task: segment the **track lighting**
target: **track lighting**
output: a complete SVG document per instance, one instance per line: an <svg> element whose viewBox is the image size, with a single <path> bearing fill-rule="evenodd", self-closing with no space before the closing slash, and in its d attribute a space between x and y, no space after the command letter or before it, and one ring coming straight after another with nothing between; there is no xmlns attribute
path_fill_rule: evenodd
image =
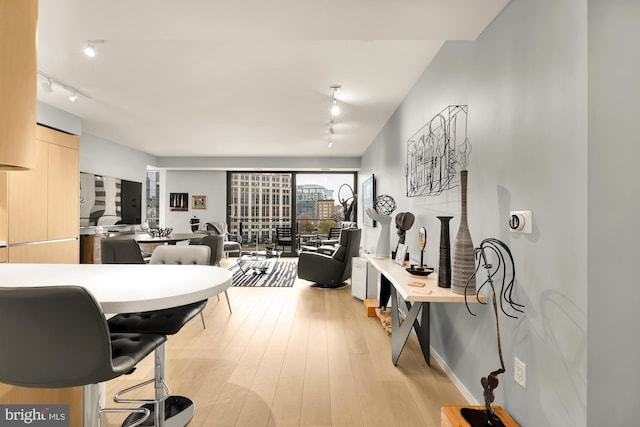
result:
<svg viewBox="0 0 640 427"><path fill-rule="evenodd" d="M61 89L69 94L68 98L70 102L74 102L78 99L78 95L91 100L90 96L75 88L62 82L43 72L39 71L38 70L37 75L44 79L40 84L43 91L47 93L53 93L55 88L56 93Z"/></svg>
<svg viewBox="0 0 640 427"><path fill-rule="evenodd" d="M336 96L337 92L341 89L341 85L333 85L329 87L332 91L332 95L331 93L332 98L331 115L333 117L338 116L340 113L340 109L338 103L337 97Z"/></svg>
<svg viewBox="0 0 640 427"><path fill-rule="evenodd" d="M89 40L88 42L87 40L87 45L84 50L84 54L88 57L92 58L96 56L95 44L102 43L104 43L104 40Z"/></svg>
<svg viewBox="0 0 640 427"><path fill-rule="evenodd" d="M332 100L331 111L330 124L328 132L328 148L332 148L333 142L334 129L335 117L339 115L340 111L337 98L336 96L337 92L341 89L341 85L330 85L331 95L331 102Z"/></svg>
<svg viewBox="0 0 640 427"><path fill-rule="evenodd" d="M51 78L46 80L41 83L42 88L45 92L50 93L53 91Z"/></svg>
<svg viewBox="0 0 640 427"><path fill-rule="evenodd" d="M333 104L331 110L331 115L334 116L334 117L339 115L340 113L340 109L338 105L337 106L337 101L334 97L333 102Z"/></svg>
<svg viewBox="0 0 640 427"><path fill-rule="evenodd" d="M88 43L84 50L85 55L89 57L95 57L96 55L94 46L92 44Z"/></svg>

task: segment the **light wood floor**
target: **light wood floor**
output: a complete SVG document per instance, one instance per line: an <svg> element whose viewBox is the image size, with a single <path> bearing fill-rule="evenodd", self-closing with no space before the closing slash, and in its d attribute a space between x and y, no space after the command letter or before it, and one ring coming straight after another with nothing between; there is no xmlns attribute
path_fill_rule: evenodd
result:
<svg viewBox="0 0 640 427"><path fill-rule="evenodd" d="M366 317L362 302L352 297L350 286L339 290L322 290L311 288L309 282L298 279L293 288L229 288L233 315L229 313L223 294L219 300L211 298L204 312L207 328L203 329L199 318L194 319L177 334L169 337L167 345L167 377L172 394L188 396L196 403L196 413L189 426L385 426L440 426L440 409L441 405L462 405L468 403L435 362L427 368L414 335L410 338L396 366L391 363L390 337L383 330L378 319ZM113 396L115 391L152 377L152 357L141 363L135 373L107 383L107 396ZM119 425L125 416L111 414L103 416L103 425ZM118 406L108 401L108 406Z"/></svg>

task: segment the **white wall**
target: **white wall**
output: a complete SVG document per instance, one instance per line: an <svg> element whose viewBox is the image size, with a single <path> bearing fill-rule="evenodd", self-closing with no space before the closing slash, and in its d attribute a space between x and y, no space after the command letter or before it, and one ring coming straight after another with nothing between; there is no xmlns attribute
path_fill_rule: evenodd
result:
<svg viewBox="0 0 640 427"><path fill-rule="evenodd" d="M414 227L406 234L412 258L418 258L417 229L425 225L428 235L426 258L428 265L437 265L440 227L436 215L452 214L451 239L453 243L459 222L459 187L438 197L405 197L406 140L444 107L454 104L469 105L468 134L472 148L469 167L468 213L470 231L476 247L484 238L495 237L505 242L514 254L517 276L515 298L526 306L526 315L517 321L501 316L502 345L507 372L501 376L495 404L503 405L522 426L586 426L587 230L587 8L585 0L513 0L475 42L447 42L365 154L359 179L376 173L378 194L386 193L395 197L399 211L409 211L417 215ZM483 402L480 378L499 367L493 313L489 306L473 306L478 316L473 318L462 304L433 304L431 344L477 401ZM508 232L507 221L509 210L533 210L534 230L532 235L515 235ZM523 389L513 381L514 355L527 364L527 389ZM365 227L364 247L374 247L380 228ZM392 230L392 247L397 240Z"/></svg>
<svg viewBox="0 0 640 427"><path fill-rule="evenodd" d="M204 229L206 222L226 220L226 172L222 171L166 171L166 185L162 187L166 201L161 208L164 212L165 218L164 226L171 227L178 232L187 232L191 230L189 221L194 215L200 219L200 229ZM168 203L170 192L179 193L189 193L189 212L173 212L169 210ZM195 195L206 195L208 200L207 209L191 209L191 197Z"/></svg>

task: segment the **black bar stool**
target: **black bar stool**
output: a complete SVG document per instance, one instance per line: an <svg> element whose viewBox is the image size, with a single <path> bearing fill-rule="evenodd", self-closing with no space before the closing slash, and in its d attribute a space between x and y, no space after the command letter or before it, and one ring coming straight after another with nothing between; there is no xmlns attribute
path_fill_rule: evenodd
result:
<svg viewBox="0 0 640 427"><path fill-rule="evenodd" d="M94 297L84 288L77 286L45 286L41 287L0 287L0 343L4 343L0 352L0 382L23 387L44 388L60 388L95 385L131 372L139 362L156 349L164 345L166 338L163 334L111 334L103 312ZM95 408L100 412L133 412L138 414L139 421L131 426L137 426L149 419L150 411L145 408L126 409L122 408Z"/></svg>

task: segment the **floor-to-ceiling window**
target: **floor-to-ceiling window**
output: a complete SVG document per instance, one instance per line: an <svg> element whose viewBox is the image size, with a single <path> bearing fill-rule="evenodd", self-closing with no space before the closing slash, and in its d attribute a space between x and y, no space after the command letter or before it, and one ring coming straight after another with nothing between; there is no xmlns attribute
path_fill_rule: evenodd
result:
<svg viewBox="0 0 640 427"><path fill-rule="evenodd" d="M159 171L147 171L146 178L146 215L142 220L147 222L150 227L157 227L160 222L160 175Z"/></svg>
<svg viewBox="0 0 640 427"><path fill-rule="evenodd" d="M231 234L241 235L243 239L243 246L249 250L253 248L262 249L266 246L276 244L276 227L291 227L293 238L293 246L284 247L285 252L296 253L307 235L321 236L328 233L330 227L338 225L344 221L356 221L355 191L356 173L307 173L285 172L229 172L227 176L228 192L228 203L227 220Z"/></svg>
<svg viewBox="0 0 640 427"><path fill-rule="evenodd" d="M330 228L338 226L344 221L355 222L356 216L355 173L296 173L296 220L300 234L321 235L327 234Z"/></svg>
<svg viewBox="0 0 640 427"><path fill-rule="evenodd" d="M230 233L241 235L243 240L243 247L263 249L268 244L275 240L276 227L291 227L291 200L292 174L275 172L270 173L260 172L228 172L228 222Z"/></svg>

